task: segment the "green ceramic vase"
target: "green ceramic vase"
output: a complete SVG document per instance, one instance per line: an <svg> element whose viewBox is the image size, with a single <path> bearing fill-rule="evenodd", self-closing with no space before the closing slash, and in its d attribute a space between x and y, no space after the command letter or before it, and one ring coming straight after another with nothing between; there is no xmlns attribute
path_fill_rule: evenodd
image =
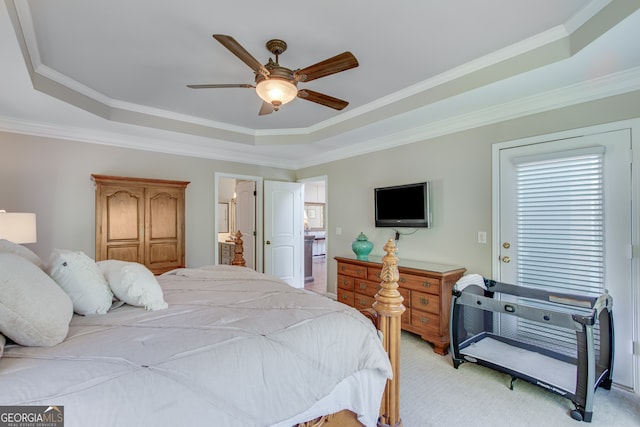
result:
<svg viewBox="0 0 640 427"><path fill-rule="evenodd" d="M373 248L373 243L369 241L366 235L361 232L356 239L352 244L352 250L356 255L356 259L361 260L367 261L369 255Z"/></svg>

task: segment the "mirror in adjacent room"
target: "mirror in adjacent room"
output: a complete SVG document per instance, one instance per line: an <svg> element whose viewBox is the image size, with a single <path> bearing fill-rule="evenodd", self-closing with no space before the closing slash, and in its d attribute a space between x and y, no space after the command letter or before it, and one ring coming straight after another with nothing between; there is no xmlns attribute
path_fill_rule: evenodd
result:
<svg viewBox="0 0 640 427"><path fill-rule="evenodd" d="M229 210L229 203L219 202L218 205L218 233L230 233L229 224L229 217L230 219Z"/></svg>
<svg viewBox="0 0 640 427"><path fill-rule="evenodd" d="M314 231L324 231L325 227L324 203L304 203L305 215L305 220L308 224L307 230Z"/></svg>

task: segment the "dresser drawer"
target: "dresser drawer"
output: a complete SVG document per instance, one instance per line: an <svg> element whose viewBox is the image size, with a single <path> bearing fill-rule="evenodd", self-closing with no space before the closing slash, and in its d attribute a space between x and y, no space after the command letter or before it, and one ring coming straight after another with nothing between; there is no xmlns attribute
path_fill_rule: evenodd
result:
<svg viewBox="0 0 640 427"><path fill-rule="evenodd" d="M438 295L440 292L440 282L438 279L405 273L404 273L400 273L400 278L398 282L401 287L405 287L414 290L431 293L431 294Z"/></svg>
<svg viewBox="0 0 640 427"><path fill-rule="evenodd" d="M234 251L235 245L230 243L219 242L219 264L231 265L233 260L234 255Z"/></svg>
<svg viewBox="0 0 640 427"><path fill-rule="evenodd" d="M431 313L438 314L439 312L439 308L440 298L436 295L416 291L412 289L411 294L411 307L415 309Z"/></svg>
<svg viewBox="0 0 640 427"><path fill-rule="evenodd" d="M354 292L341 289L338 289L337 295L337 299L340 303L341 302L350 306L354 306Z"/></svg>
<svg viewBox="0 0 640 427"><path fill-rule="evenodd" d="M359 279L355 279L354 291L360 294L367 295L373 297L375 296L379 288L379 283L366 280Z"/></svg>
<svg viewBox="0 0 640 427"><path fill-rule="evenodd" d="M403 305L406 307L411 307L410 291L406 289L400 288L397 289L403 298Z"/></svg>
<svg viewBox="0 0 640 427"><path fill-rule="evenodd" d="M357 293L355 293L354 298L354 307L359 310L371 308L375 300L374 298L370 296Z"/></svg>
<svg viewBox="0 0 640 427"><path fill-rule="evenodd" d="M367 270L367 278L368 280L381 282L381 268L372 267L368 267Z"/></svg>
<svg viewBox="0 0 640 427"><path fill-rule="evenodd" d="M363 266L343 263L338 263L338 274L346 275L356 277L362 278L366 278L367 272L367 268Z"/></svg>
<svg viewBox="0 0 640 427"><path fill-rule="evenodd" d="M405 287L410 289L414 289L419 291L428 292L436 295L439 294L440 281L438 279L400 272L398 283L401 287ZM367 269L367 279L374 281L381 281L381 268L369 267Z"/></svg>
<svg viewBox="0 0 640 427"><path fill-rule="evenodd" d="M437 334L439 333L439 316L434 314L412 309L411 314L411 325L422 330Z"/></svg>
<svg viewBox="0 0 640 427"><path fill-rule="evenodd" d="M412 312L411 308L406 308L406 309L402 316L401 317L401 326L410 326L411 324L411 312Z"/></svg>
<svg viewBox="0 0 640 427"><path fill-rule="evenodd" d="M338 279L337 284L339 289L341 289L353 291L354 289L354 278L349 276L339 275L338 274Z"/></svg>

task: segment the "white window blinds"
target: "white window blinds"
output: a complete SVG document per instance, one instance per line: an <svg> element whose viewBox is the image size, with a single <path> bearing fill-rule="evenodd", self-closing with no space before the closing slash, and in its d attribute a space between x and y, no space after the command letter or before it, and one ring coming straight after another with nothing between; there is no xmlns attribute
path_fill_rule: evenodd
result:
<svg viewBox="0 0 640 427"><path fill-rule="evenodd" d="M546 290L574 294L600 295L603 289L604 269L604 225L603 168L604 146L591 149L586 149L516 159L516 209L518 256L518 284ZM576 338L573 331L529 321L520 317L514 325L519 339L533 342L569 356L576 356ZM570 309L551 303L520 298L520 302L536 307L575 312L575 308Z"/></svg>
<svg viewBox="0 0 640 427"><path fill-rule="evenodd" d="M604 223L603 168L604 146L558 153L551 156L536 156L516 159L517 197L518 284L555 291L578 294L598 295L602 293L604 273Z"/></svg>

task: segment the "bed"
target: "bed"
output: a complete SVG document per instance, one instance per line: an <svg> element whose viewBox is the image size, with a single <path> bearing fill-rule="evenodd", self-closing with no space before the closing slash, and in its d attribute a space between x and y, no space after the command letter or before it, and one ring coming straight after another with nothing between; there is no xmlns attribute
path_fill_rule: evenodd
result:
<svg viewBox="0 0 640 427"><path fill-rule="evenodd" d="M165 307L153 309L117 302L103 314L72 315L64 339L55 345L18 345L9 338L0 359L0 406L35 406L64 408L65 426L221 425L228 426L400 426L399 405L399 341L402 300L397 291L397 262L392 241L387 244L382 285L374 307L363 314L345 305L307 291L292 288L279 280L239 265L176 269L157 277Z"/></svg>

